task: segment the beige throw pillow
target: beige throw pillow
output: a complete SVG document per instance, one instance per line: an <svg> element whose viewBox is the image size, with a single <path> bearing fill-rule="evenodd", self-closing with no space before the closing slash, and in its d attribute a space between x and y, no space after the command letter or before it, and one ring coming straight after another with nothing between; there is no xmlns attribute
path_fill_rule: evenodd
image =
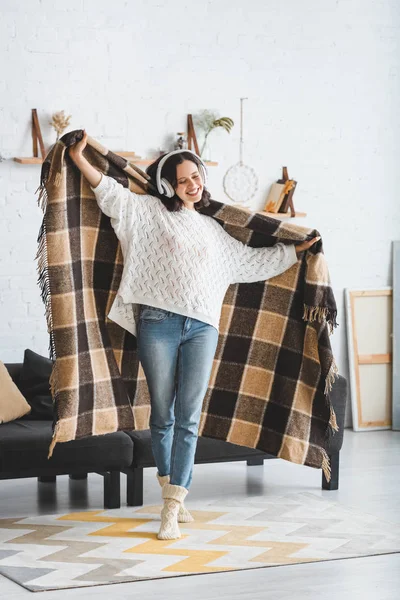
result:
<svg viewBox="0 0 400 600"><path fill-rule="evenodd" d="M9 374L7 369L4 364L0 360L0 423L6 423L17 419L27 414L31 411L31 408L21 393Z"/></svg>

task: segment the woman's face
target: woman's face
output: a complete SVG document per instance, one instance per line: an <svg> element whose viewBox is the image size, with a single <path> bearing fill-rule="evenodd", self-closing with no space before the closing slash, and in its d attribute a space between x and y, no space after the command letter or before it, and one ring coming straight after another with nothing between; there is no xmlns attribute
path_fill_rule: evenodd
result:
<svg viewBox="0 0 400 600"><path fill-rule="evenodd" d="M176 173L177 177L177 183L175 191L177 195L184 203L189 208L193 208L194 203L199 202L202 196L204 185L197 166L195 163L189 160L185 160L185 161L177 165L177 169Z"/></svg>

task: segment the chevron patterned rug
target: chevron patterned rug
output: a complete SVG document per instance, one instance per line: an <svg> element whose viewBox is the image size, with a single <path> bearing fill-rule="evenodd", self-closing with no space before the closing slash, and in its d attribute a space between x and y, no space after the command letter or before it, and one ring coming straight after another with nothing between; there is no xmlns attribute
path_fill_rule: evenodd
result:
<svg viewBox="0 0 400 600"><path fill-rule="evenodd" d="M400 551L400 526L377 518L310 493L302 493L245 498L238 500L215 499L205 502L192 501L187 504L195 519L194 523L180 524L182 536L180 540L162 541L157 539L161 506L126 507L114 510L95 510L57 515L0 519L0 573L29 590L38 591L83 587L187 575L211 573L393 553Z"/></svg>

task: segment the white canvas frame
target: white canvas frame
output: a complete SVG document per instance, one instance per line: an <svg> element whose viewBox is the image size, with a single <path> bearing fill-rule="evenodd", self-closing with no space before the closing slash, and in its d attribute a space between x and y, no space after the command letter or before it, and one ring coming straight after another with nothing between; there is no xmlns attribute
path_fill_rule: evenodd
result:
<svg viewBox="0 0 400 600"><path fill-rule="evenodd" d="M360 357L358 353L357 339L355 333L354 313L355 305L354 298L367 296L369 297L392 296L392 287L383 287L381 288L359 289L345 289L345 300L346 322L349 363L349 379L351 395L351 403L353 426L354 431L378 430L391 429L392 425L391 420L391 410L390 417L382 420L369 420L364 418L363 411L363 407L361 395L360 374ZM377 355L378 359L376 363L372 359L370 364L390 364L391 370L392 355L390 355L390 362L386 354ZM388 318L392 317L391 312Z"/></svg>
<svg viewBox="0 0 400 600"><path fill-rule="evenodd" d="M392 336L393 352L392 389L393 391L392 396L393 400L392 411L392 429L396 430L400 430L400 241L394 241L393 244L393 338Z"/></svg>

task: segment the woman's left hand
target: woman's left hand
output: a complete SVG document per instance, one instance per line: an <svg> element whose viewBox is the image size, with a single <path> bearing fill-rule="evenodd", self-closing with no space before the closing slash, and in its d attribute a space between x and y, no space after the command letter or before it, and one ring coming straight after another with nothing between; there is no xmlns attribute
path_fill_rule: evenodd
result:
<svg viewBox="0 0 400 600"><path fill-rule="evenodd" d="M312 245L321 239L321 236L317 236L310 240L311 241L306 241L300 244L295 246L295 250L297 255L311 247Z"/></svg>

